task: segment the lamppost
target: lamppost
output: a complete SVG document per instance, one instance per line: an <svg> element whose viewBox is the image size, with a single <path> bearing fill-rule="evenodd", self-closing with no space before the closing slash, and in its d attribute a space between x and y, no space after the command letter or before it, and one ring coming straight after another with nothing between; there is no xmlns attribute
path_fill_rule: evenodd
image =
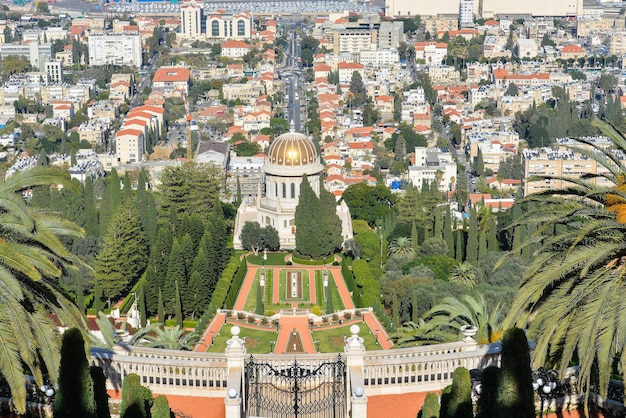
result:
<svg viewBox="0 0 626 418"><path fill-rule="evenodd" d="M377 329L376 328L375 333L376 343L379 344L379 341L378 336L379 330Z"/></svg>
<svg viewBox="0 0 626 418"><path fill-rule="evenodd" d="M533 384L532 382L533 389L537 392L540 399L540 413L539 417L543 418L544 401L550 397L551 392L556 389L558 381L558 375L556 371L552 370L547 370L541 366L538 370L532 373Z"/></svg>
<svg viewBox="0 0 626 418"><path fill-rule="evenodd" d="M273 354L275 341L274 340L270 340L269 342L270 346L270 354Z"/></svg>
<svg viewBox="0 0 626 418"><path fill-rule="evenodd" d="M210 331L210 335L211 339L210 342L210 346L213 346L214 340L214 332L212 331Z"/></svg>
<svg viewBox="0 0 626 418"><path fill-rule="evenodd" d="M318 354L320 351L320 340L318 339L313 341L315 342L314 343L316 347Z"/></svg>
<svg viewBox="0 0 626 418"><path fill-rule="evenodd" d="M51 404L52 398L55 394L55 391L53 387L50 383L47 383L42 385L39 389L43 394L45 396L45 400L47 404Z"/></svg>

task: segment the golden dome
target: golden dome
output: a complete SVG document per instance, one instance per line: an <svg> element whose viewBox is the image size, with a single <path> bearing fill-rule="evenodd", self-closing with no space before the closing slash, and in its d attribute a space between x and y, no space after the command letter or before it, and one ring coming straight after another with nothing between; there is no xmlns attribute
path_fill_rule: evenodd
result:
<svg viewBox="0 0 626 418"><path fill-rule="evenodd" d="M313 142L306 136L300 133L292 132L287 132L274 140L270 146L268 153L268 159L270 164L285 166L302 166L319 163L319 158Z"/></svg>

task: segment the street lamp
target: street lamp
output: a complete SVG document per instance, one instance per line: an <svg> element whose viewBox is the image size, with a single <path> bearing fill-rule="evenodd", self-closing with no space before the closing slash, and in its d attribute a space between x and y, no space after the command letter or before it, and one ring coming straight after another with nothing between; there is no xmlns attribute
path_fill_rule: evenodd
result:
<svg viewBox="0 0 626 418"><path fill-rule="evenodd" d="M315 342L314 343L316 347L318 354L320 351L320 340L318 339L313 341Z"/></svg>
<svg viewBox="0 0 626 418"><path fill-rule="evenodd" d="M214 340L214 333L211 329L210 334L211 339L210 342L210 346L213 346Z"/></svg>
<svg viewBox="0 0 626 418"><path fill-rule="evenodd" d="M538 370L532 373L533 382L532 383L533 388L537 393L540 399L540 413L539 417L543 418L544 401L549 398L551 393L556 389L558 381L558 375L556 371L552 370L547 370L541 366Z"/></svg>
<svg viewBox="0 0 626 418"><path fill-rule="evenodd" d="M270 353L273 353L274 349L275 340L274 342L274 340L270 340L269 342L270 346Z"/></svg>
<svg viewBox="0 0 626 418"><path fill-rule="evenodd" d="M378 336L379 330L377 329L376 328L375 333L376 343L379 344L379 341Z"/></svg>

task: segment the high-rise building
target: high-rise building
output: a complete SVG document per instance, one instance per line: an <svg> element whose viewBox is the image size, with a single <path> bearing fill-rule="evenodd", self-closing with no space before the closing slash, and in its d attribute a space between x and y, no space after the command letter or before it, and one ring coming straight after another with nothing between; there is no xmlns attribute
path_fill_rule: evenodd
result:
<svg viewBox="0 0 626 418"><path fill-rule="evenodd" d="M45 61L45 72L47 73L49 81L55 83L61 83L64 81L63 62L56 60L51 61Z"/></svg>
<svg viewBox="0 0 626 418"><path fill-rule="evenodd" d="M459 9L459 23L462 28L470 27L474 25L474 0L460 0Z"/></svg>
<svg viewBox="0 0 626 418"><path fill-rule="evenodd" d="M142 63L142 44L141 33L94 33L90 34L88 42L89 48L89 61L90 65L105 65L109 64L113 65L141 67Z"/></svg>
<svg viewBox="0 0 626 418"><path fill-rule="evenodd" d="M203 37L206 31L205 30L203 7L202 1L192 0L185 0L180 7L181 13L181 36L186 39L197 39Z"/></svg>

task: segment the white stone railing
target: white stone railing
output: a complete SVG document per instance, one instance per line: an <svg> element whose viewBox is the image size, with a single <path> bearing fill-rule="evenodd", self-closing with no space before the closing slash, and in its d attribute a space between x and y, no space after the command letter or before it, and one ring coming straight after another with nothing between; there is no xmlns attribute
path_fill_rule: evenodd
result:
<svg viewBox="0 0 626 418"><path fill-rule="evenodd" d="M368 395L395 394L439 390L451 383L454 370L459 367L464 367L468 369L483 369L492 365L499 365L500 344L474 346L461 342L440 345L372 352L366 352L364 357L363 374L365 387Z"/></svg>
<svg viewBox="0 0 626 418"><path fill-rule="evenodd" d="M225 396L228 377L227 363L225 354L209 353L199 353L183 351L163 350L135 347L131 347L125 350L118 349L114 350L92 349L91 354L92 363L102 367L107 378L107 389L121 390L121 385L125 376L132 373L139 375L141 383L150 388L155 394L163 394L193 396L208 396L221 397Z"/></svg>

